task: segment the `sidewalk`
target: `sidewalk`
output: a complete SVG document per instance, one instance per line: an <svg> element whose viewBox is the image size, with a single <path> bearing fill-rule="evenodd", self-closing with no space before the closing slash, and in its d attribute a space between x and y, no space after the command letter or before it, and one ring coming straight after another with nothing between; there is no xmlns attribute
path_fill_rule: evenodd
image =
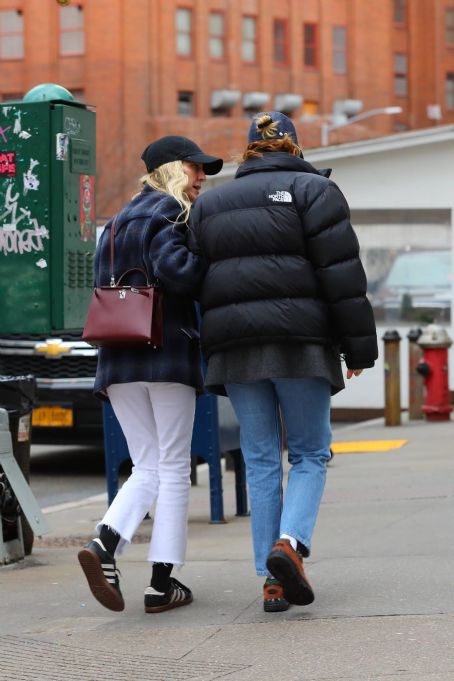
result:
<svg viewBox="0 0 454 681"><path fill-rule="evenodd" d="M327 485L307 571L316 593L315 602L307 607L294 606L284 613L264 614L260 591L263 579L254 575L248 517L235 517L234 474L228 470L223 477L225 524L209 525L209 492L207 474L202 469L191 493L188 557L179 577L194 590L194 604L154 616L143 613L143 591L150 577L145 543L133 543L119 560L126 610L118 615L102 608L91 596L76 559L77 548L92 534L94 523L105 511L105 498L46 514L53 532L35 543L33 554L23 563L0 568L0 678L6 681L76 680L205 681L224 678L234 681L332 681L454 681L454 423L412 422L388 429L378 420L334 430L334 441L408 440L402 447L387 451L336 454L328 470ZM144 541L152 521L144 521L137 538Z"/></svg>

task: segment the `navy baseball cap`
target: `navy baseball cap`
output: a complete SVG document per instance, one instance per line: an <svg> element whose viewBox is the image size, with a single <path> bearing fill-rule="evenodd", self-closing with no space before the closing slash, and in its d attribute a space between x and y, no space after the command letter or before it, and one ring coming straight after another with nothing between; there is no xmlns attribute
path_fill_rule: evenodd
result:
<svg viewBox="0 0 454 681"><path fill-rule="evenodd" d="M140 157L144 162L148 172L151 172L162 165L170 162L179 160L202 164L204 171L207 175L216 175L223 167L223 159L205 154L195 143L187 138L180 136L165 136L148 145Z"/></svg>
<svg viewBox="0 0 454 681"><path fill-rule="evenodd" d="M272 111L268 112L261 112L254 115L249 131L248 138L248 143L282 137L287 133L294 143L298 145L296 130L292 121L283 113L276 111ZM274 135L270 135L269 132L263 134L262 129L257 127L257 120L264 116L270 116L270 123L277 123L276 130ZM266 128L266 124L261 127Z"/></svg>

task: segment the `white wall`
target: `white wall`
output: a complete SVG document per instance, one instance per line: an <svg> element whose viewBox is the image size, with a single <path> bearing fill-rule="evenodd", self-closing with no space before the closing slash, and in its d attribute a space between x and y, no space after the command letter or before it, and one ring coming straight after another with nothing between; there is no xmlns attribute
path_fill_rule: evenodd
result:
<svg viewBox="0 0 454 681"><path fill-rule="evenodd" d="M401 404L402 408L408 408L409 397L408 392L408 356L409 342L407 338L410 326L391 326L377 326L379 357L373 369L365 369L360 376L345 381L347 388L332 398L332 406L342 408L384 408L384 387L385 383L384 372L384 347L383 336L387 330L397 330L401 338L399 346L400 364ZM451 359L451 368L454 366ZM344 367L344 377L346 371Z"/></svg>
<svg viewBox="0 0 454 681"><path fill-rule="evenodd" d="M351 207L356 209L399 208L451 208L454 203L454 141L407 149L403 149L361 156L354 156L343 159L333 159L331 163L323 161L323 165L333 169L331 177L339 186L345 195Z"/></svg>
<svg viewBox="0 0 454 681"><path fill-rule="evenodd" d="M358 154L361 144L341 146L306 152L305 157L317 167L330 167L334 170L330 178L337 183L349 202L351 209L431 209L438 208L449 209L454 216L454 129L447 129L447 139L437 140L437 131L429 131L427 143L423 143L424 135L417 136L417 145L403 147L397 142L393 149L393 137L387 138L387 144L377 144L380 150L375 149L374 140L370 145L370 153ZM346 389L333 398L333 407L384 407L384 390L383 335L387 329L397 329L402 339L400 345L401 401L402 407L408 407L408 343L407 336L410 326L378 325L379 358L374 368L365 370L361 376L346 382ZM445 240L442 229L431 231L430 248L443 247ZM454 390L454 348L449 349L449 389ZM454 340L454 325L452 321L447 330ZM454 252L454 229L451 223L451 247ZM404 140L406 135L400 135L395 140ZM345 146L345 157L339 156ZM454 298L451 307L454 318ZM407 139L413 139L410 132Z"/></svg>

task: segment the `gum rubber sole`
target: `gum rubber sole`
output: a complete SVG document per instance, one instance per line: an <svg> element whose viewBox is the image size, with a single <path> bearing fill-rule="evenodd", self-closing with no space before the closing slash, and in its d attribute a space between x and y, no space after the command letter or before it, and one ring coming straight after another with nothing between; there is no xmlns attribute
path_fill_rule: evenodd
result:
<svg viewBox="0 0 454 681"><path fill-rule="evenodd" d="M157 613L183 606L188 605L194 601L192 595L183 601L178 601L171 603L166 604L159 606L145 606L145 613Z"/></svg>
<svg viewBox="0 0 454 681"><path fill-rule="evenodd" d="M94 552L86 548L82 548L78 554L78 559L87 580L90 590L97 601L107 609L118 612L124 610L124 601L122 596L106 579L103 572L100 559Z"/></svg>

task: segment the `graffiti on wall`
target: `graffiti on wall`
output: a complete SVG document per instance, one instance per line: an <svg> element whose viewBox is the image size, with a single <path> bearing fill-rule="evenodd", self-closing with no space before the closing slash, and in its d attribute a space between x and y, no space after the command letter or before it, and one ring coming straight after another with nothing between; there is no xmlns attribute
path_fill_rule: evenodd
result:
<svg viewBox="0 0 454 681"><path fill-rule="evenodd" d="M19 111L21 110L15 111L15 118L16 118L13 129L13 133L23 139L29 139L31 136L30 132L22 129L21 115L21 111Z"/></svg>
<svg viewBox="0 0 454 681"><path fill-rule="evenodd" d="M0 200L0 253L6 256L10 254L38 253L44 251L45 241L49 239L49 232L45 225L40 225L38 219L32 215L32 210L26 205L20 205L23 199L30 192L35 192L39 190L40 184L37 168L40 162L30 157L28 169L20 175L17 171L17 164L16 153L10 150L0 151L0 180L4 181L2 187L5 191L4 198ZM0 128L0 135L4 142L14 145L10 138L14 135L26 141L32 137L30 131L24 130L22 124L22 111L15 106L1 106L1 111L7 120L5 125ZM36 263L38 267L43 267L42 259ZM17 187L22 178L22 188Z"/></svg>
<svg viewBox="0 0 454 681"><path fill-rule="evenodd" d="M15 152L0 152L0 177L14 177L16 174L16 157Z"/></svg>
<svg viewBox="0 0 454 681"><path fill-rule="evenodd" d="M39 161L30 158L30 162L29 169L23 175L24 197L29 190L38 190L40 182L37 175L33 171L35 166L39 165Z"/></svg>
<svg viewBox="0 0 454 681"><path fill-rule="evenodd" d="M81 127L80 123L74 117L66 116L64 120L64 127L65 131L68 135L77 137L80 133Z"/></svg>
<svg viewBox="0 0 454 681"><path fill-rule="evenodd" d="M7 255L10 253L19 254L44 251L44 246L43 241L49 238L49 233L47 229L44 225L40 226L37 219L32 217L31 212L28 208L19 207L18 203L20 196L19 192L14 192L13 185L9 184L6 191L5 198L5 202L0 215L0 253Z"/></svg>
<svg viewBox="0 0 454 681"><path fill-rule="evenodd" d="M8 117L11 112L14 117L14 125L10 125L6 127L0 127L0 135L5 143L9 142L8 141L8 137L6 134L12 127L12 134L16 135L22 139L28 139L32 136L29 130L22 129L22 112L14 106L3 106L2 111L5 117Z"/></svg>

